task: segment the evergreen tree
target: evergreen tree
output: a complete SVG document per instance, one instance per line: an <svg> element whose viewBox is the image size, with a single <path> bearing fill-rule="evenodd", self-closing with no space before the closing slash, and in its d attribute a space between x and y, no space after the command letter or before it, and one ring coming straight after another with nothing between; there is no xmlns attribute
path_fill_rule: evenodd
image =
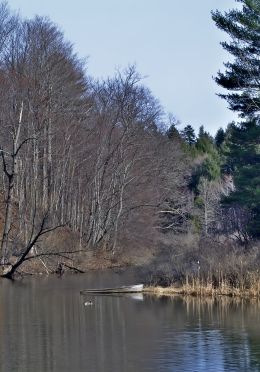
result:
<svg viewBox="0 0 260 372"><path fill-rule="evenodd" d="M195 132L192 126L191 125L187 125L183 130L182 132L181 130L181 135L185 142L189 144L189 146L190 146L194 145L196 141L196 137Z"/></svg>
<svg viewBox="0 0 260 372"><path fill-rule="evenodd" d="M238 126L233 126L231 130L230 137L227 144L228 151L227 156L227 163L228 169L232 172L236 189L223 201L227 205L238 205L243 206L246 210L250 212L251 218L245 229L250 236L260 238L260 126L256 119L251 121L242 123Z"/></svg>
<svg viewBox="0 0 260 372"><path fill-rule="evenodd" d="M203 125L199 127L199 131L198 138L202 138L205 134L204 126Z"/></svg>
<svg viewBox="0 0 260 372"><path fill-rule="evenodd" d="M196 141L196 149L201 153L210 153L212 149L213 146L214 148L214 141L213 139L208 132L204 131L203 125L199 130L199 135Z"/></svg>
<svg viewBox="0 0 260 372"><path fill-rule="evenodd" d="M228 101L231 110L235 111L240 113L241 117L251 117L259 116L260 106L260 82L259 78L260 58L260 0L237 0L243 4L242 10L235 9L222 14L218 11L212 13L212 16L218 28L224 31L231 37L231 41L222 43L223 48L229 52L234 57L234 61L225 64L226 69L225 73L219 72L216 81L219 85L227 89L231 93L219 95Z"/></svg>
<svg viewBox="0 0 260 372"><path fill-rule="evenodd" d="M194 206L192 214L193 225L195 230L207 235L213 226L215 219L216 204L219 199L218 182L220 178L220 156L213 139L208 132L205 131L203 125L199 129L199 134L195 144L196 156L196 166L193 170L189 184L190 189L193 191L194 199Z"/></svg>
<svg viewBox="0 0 260 372"><path fill-rule="evenodd" d="M179 138L180 136L179 132L178 131L176 128L175 124L172 124L169 128L166 133L167 136L170 140Z"/></svg>
<svg viewBox="0 0 260 372"><path fill-rule="evenodd" d="M197 155L204 159L196 167L193 172L190 182L190 188L197 193L199 184L201 177L205 178L209 181L214 181L220 178L221 168L221 160L219 152L218 152L213 140L209 134L205 133L203 137L198 139L196 143Z"/></svg>
<svg viewBox="0 0 260 372"><path fill-rule="evenodd" d="M219 128L215 136L215 143L218 148L222 145L225 139L225 130L224 132L223 128Z"/></svg>
<svg viewBox="0 0 260 372"><path fill-rule="evenodd" d="M219 72L215 81L221 86L227 89L229 93L220 96L227 100L231 110L238 112L245 120L237 126L233 124L229 127L226 133L226 167L233 175L235 186L235 191L230 194L225 200L225 204L236 206L242 206L251 217L245 229L249 236L256 237L260 237L260 119L260 81L259 77L260 63L260 0L237 0L243 5L241 10L235 9L223 14L217 11L213 13L213 19L218 27L228 33L231 37L231 41L222 43L224 49L228 51L234 58L233 62L225 63L226 69L225 73Z"/></svg>

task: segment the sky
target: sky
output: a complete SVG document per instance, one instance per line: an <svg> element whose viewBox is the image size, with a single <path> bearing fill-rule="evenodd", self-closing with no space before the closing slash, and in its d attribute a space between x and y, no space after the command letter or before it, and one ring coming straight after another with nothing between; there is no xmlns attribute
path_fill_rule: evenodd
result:
<svg viewBox="0 0 260 372"><path fill-rule="evenodd" d="M230 57L220 46L220 42L226 39L226 34L217 29L211 18L211 10L227 11L238 6L235 0L192 0L188 1L172 0L76 0L72 1L58 0L8 0L10 8L19 12L21 16L30 18L37 14L48 17L59 26L64 33L66 39L73 43L74 47L80 58L88 57L87 64L87 73L96 78L105 78L113 75L117 68L124 68L131 64L135 64L139 73L144 77L143 83L150 88L154 96L158 98L166 113L172 113L181 123L181 127L190 124L197 130L202 124L213 136L219 127L224 127L233 120L238 120L236 115L227 109L227 103L216 95L222 89L214 82L213 78L219 70L224 71L223 63L228 61Z"/></svg>

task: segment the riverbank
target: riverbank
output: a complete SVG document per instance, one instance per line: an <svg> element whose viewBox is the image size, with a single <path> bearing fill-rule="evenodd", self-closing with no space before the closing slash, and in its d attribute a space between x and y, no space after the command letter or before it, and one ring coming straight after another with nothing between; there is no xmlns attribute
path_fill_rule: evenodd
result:
<svg viewBox="0 0 260 372"><path fill-rule="evenodd" d="M207 282L197 279L191 279L182 284L173 284L169 286L165 287L157 286L147 286L145 289L145 293L151 294L159 296L167 296L182 295L202 297L211 296L211 297L218 296L241 297L260 298L260 277L256 273L251 273L251 277L252 281L250 283L242 282L235 286L230 285L227 281L223 281L217 285L215 285L211 282Z"/></svg>
<svg viewBox="0 0 260 372"><path fill-rule="evenodd" d="M26 276L31 276L60 275L76 273L82 274L91 271L101 271L111 269L119 272L124 271L130 267L137 267L141 268L147 265L149 266L154 257L154 253L152 250L144 249L141 251L134 248L130 253L123 250L119 251L115 254L108 250L104 250L100 249L95 251L93 250L79 249L81 247L73 246L69 239L71 237L67 234L68 241L63 245L64 239L60 239L54 248L51 244L49 246L50 254L35 256L35 253L28 256L16 272L14 278L20 278ZM10 268L16 261L17 257L10 257L9 264L0 268L0 276L10 269ZM68 244L71 243L72 248L71 253ZM41 242L45 244L47 242Z"/></svg>

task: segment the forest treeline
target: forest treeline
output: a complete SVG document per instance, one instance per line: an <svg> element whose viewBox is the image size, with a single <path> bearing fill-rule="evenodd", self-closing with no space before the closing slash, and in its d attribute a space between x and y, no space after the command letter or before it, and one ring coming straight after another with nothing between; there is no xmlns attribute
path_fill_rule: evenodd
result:
<svg viewBox="0 0 260 372"><path fill-rule="evenodd" d="M104 80L95 80L88 74L86 64L74 53L73 48L56 25L47 18L41 17L25 20L10 11L6 3L0 4L0 147L1 165L0 178L1 204L0 227L2 232L1 245L1 260L4 275L11 277L25 261L53 256L67 258L66 254L79 255L85 252L108 252L114 257L134 251L150 250L155 256L166 257L162 264L170 276L181 278L188 272L211 268L215 273L226 256L227 271L241 269L241 260L246 261L245 269L250 271L258 256L255 246L260 234L260 193L259 172L260 168L259 91L259 17L260 1L244 1L242 11L231 11L223 15L218 12L212 13L216 25L233 36L231 43L222 44L234 57L234 62L226 64L226 72L217 76L216 82L230 91L236 91L225 96L232 110L240 111L242 123L220 124L227 129L219 129L214 138L202 125L197 136L191 124L180 126L173 116L167 117L158 101L144 84L135 67L131 66ZM72 233L74 243L73 247L51 247L44 241L48 234L63 234Z"/></svg>

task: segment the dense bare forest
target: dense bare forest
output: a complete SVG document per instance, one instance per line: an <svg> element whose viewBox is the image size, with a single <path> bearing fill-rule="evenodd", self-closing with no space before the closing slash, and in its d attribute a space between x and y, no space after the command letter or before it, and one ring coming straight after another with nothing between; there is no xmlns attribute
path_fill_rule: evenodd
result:
<svg viewBox="0 0 260 372"><path fill-rule="evenodd" d="M188 275L211 276L215 281L225 274L234 284L239 276L245 278L256 269L259 258L257 239L259 203L250 204L248 194L243 196L241 165L244 164L241 155L239 165L235 146L242 140L246 153L253 153L255 165L259 167L259 126L258 122L259 106L250 113L250 126L248 115L241 124L230 123L226 130L220 129L214 138L201 126L197 137L191 125L186 125L182 130L172 115L167 118L158 101L144 84L134 65L105 80L97 81L87 74L87 66L75 55L72 45L64 39L62 32L48 19L40 17L25 21L11 12L6 4L2 3L0 9L0 144L1 161L0 194L1 261L4 276L11 277L18 271L52 272L68 269L85 272L89 260L106 261L107 265L140 264L153 281L167 283L175 279L182 280ZM249 150L245 145L249 126L255 133L255 143ZM215 13L212 17L221 29L221 14ZM219 84L228 84L223 74L216 79ZM249 68L243 60L243 70L246 75ZM254 54L259 53L259 35L258 42ZM258 180L252 187L259 190ZM240 100L240 110L244 109ZM234 67L226 66L235 72Z"/></svg>

